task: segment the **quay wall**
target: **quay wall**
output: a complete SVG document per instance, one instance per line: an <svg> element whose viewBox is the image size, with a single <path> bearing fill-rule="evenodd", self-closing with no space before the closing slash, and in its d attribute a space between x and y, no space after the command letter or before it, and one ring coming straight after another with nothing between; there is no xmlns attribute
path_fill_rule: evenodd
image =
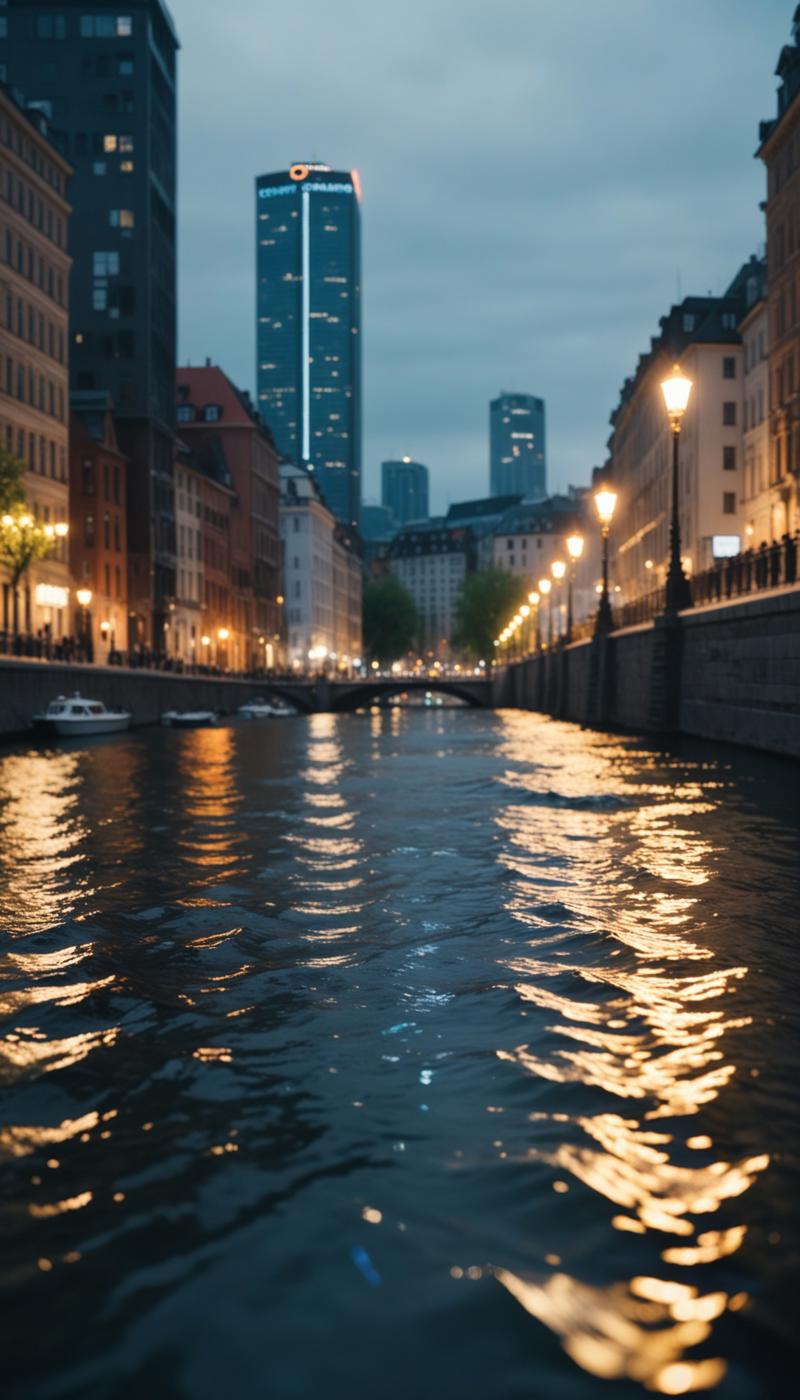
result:
<svg viewBox="0 0 800 1400"><path fill-rule="evenodd" d="M590 726L619 728L646 733L683 734L800 757L800 588L794 585L723 604L687 610L676 619L661 618L649 623L612 633L597 641L582 641L511 664L497 682L497 703L537 710Z"/></svg>
<svg viewBox="0 0 800 1400"><path fill-rule="evenodd" d="M269 682L185 675L128 668L5 659L0 659L0 736L19 736L29 732L31 715L42 710L59 694L69 695L76 691L108 705L132 710L134 727L158 723L162 712L171 709L206 708L231 713L241 704L270 689Z"/></svg>

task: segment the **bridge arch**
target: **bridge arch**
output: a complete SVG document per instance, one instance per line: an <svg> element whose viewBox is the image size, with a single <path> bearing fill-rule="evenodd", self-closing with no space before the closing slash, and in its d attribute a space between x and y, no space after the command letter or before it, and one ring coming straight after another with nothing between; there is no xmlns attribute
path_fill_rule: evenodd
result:
<svg viewBox="0 0 800 1400"><path fill-rule="evenodd" d="M492 704L490 681L478 681L474 683L428 679L420 681L399 679L395 681L384 679L358 682L351 685L335 685L331 687L331 709L335 712L351 712L379 699L405 693L420 693L443 694L462 701L471 708L491 708Z"/></svg>

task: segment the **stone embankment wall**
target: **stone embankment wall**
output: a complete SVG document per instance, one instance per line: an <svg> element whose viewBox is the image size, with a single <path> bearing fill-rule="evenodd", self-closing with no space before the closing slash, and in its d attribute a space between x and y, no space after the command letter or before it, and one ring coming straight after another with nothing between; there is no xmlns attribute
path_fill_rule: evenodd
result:
<svg viewBox="0 0 800 1400"><path fill-rule="evenodd" d="M497 683L497 703L539 710L588 725L608 726L653 733L680 733L800 757L800 587L791 587L760 594L744 600L686 611L674 622L666 619L611 634L598 642L582 642L511 665Z"/></svg>
<svg viewBox="0 0 800 1400"><path fill-rule="evenodd" d="M268 683L218 678L177 675L123 668L1 659L0 664L0 736L23 735L30 730L30 716L43 709L59 694L71 694L76 691L113 707L130 709L136 726L158 723L163 712L172 709L206 708L231 713L242 703L268 691Z"/></svg>

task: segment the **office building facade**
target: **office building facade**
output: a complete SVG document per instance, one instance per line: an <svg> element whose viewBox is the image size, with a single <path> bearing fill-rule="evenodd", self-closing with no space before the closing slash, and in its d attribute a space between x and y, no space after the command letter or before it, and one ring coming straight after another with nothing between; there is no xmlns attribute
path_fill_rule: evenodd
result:
<svg viewBox="0 0 800 1400"><path fill-rule="evenodd" d="M545 405L543 400L528 394L502 393L490 403L490 495L495 496L516 495L528 500L544 499L546 491Z"/></svg>
<svg viewBox="0 0 800 1400"><path fill-rule="evenodd" d="M6 35L0 38L0 59L9 79L46 113L59 135L62 151L75 171L68 188L74 214L70 227L71 281L70 389L110 393L119 445L128 459L129 601L132 641L158 649L175 591L174 448L174 382L176 335L175 260L175 82L177 37L164 0L63 0L56 6L36 0L9 0L3 7Z"/></svg>
<svg viewBox="0 0 800 1400"><path fill-rule="evenodd" d="M305 464L312 470L325 501L336 517L348 525L358 525L361 494L361 389L360 188L356 172L335 171L324 165L298 163L283 171L256 178L257 365L256 370L258 408L271 429L280 455L296 465Z"/></svg>
<svg viewBox="0 0 800 1400"><path fill-rule="evenodd" d="M405 455L402 459L383 461L381 469L382 491L382 505L391 511L394 522L397 526L427 520L429 513L429 474L426 466Z"/></svg>

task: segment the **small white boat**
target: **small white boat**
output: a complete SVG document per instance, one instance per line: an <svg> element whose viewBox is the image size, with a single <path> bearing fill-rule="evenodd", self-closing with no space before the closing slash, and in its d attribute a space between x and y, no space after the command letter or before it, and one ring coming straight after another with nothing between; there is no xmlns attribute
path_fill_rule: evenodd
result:
<svg viewBox="0 0 800 1400"><path fill-rule="evenodd" d="M71 697L59 696L49 704L46 712L32 716L32 725L38 732L63 736L87 736L121 732L129 728L132 716L130 711L109 710L102 702L83 697L77 692Z"/></svg>
<svg viewBox="0 0 800 1400"><path fill-rule="evenodd" d="M247 702L238 708L238 714L244 718L253 719L259 719L288 717L296 713L293 709L281 701L273 702L261 699L254 699L253 701Z"/></svg>
<svg viewBox="0 0 800 1400"><path fill-rule="evenodd" d="M213 710L199 710L172 711L164 712L161 717L161 723L167 726L179 728L192 728L209 726L217 723L217 715Z"/></svg>

